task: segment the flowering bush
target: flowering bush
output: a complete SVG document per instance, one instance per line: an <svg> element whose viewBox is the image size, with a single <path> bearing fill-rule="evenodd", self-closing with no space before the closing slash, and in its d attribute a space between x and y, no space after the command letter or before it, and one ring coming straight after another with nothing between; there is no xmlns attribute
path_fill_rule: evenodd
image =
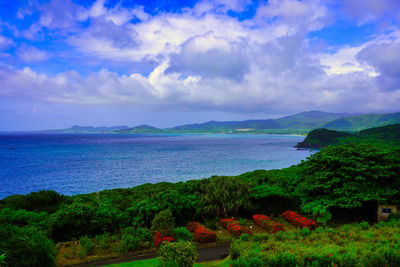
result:
<svg viewBox="0 0 400 267"><path fill-rule="evenodd" d="M251 231L247 228L242 227L239 223L239 222L235 220L232 218L228 219L222 219L220 222L221 225L230 232L236 237L238 237L245 233L251 235Z"/></svg>
<svg viewBox="0 0 400 267"><path fill-rule="evenodd" d="M283 231L284 230L282 224L274 221L272 219L267 216L261 214L257 214L253 216L253 220L254 220L256 224L265 229L270 233L275 233L279 231Z"/></svg>
<svg viewBox="0 0 400 267"><path fill-rule="evenodd" d="M154 239L155 248L156 246L157 248L165 241L169 242L173 242L174 240L174 238L172 237L167 237L162 235L162 233L158 232L157 231Z"/></svg>
<svg viewBox="0 0 400 267"><path fill-rule="evenodd" d="M295 212L291 211L287 211L282 214L282 215L286 221L287 221L294 225L294 226L303 228L305 227L311 230L316 228L317 226L317 222L311 219L308 219L302 216Z"/></svg>
<svg viewBox="0 0 400 267"><path fill-rule="evenodd" d="M216 234L212 231L204 226L197 222L191 222L187 224L187 229L194 234L194 240L200 243L206 243L215 242L216 238Z"/></svg>

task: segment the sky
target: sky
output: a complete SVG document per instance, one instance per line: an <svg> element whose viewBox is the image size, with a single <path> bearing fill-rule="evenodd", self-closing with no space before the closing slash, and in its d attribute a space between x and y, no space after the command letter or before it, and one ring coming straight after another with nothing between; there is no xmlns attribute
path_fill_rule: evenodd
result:
<svg viewBox="0 0 400 267"><path fill-rule="evenodd" d="M161 0L155 1L137 0L0 0L0 131L10 131L66 128L76 124L99 126L150 124L157 127L166 127L212 120L236 120L273 118L310 110L357 113L387 113L400 111L400 0L271 0L267 1L235 0Z"/></svg>

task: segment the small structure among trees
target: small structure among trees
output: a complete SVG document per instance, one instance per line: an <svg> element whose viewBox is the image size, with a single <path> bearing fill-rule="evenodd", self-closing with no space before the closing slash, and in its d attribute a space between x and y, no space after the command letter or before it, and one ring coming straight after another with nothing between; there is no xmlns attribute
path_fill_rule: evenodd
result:
<svg viewBox="0 0 400 267"><path fill-rule="evenodd" d="M398 212L398 206L396 205L378 205L378 212L377 217L378 215L378 221L387 221L390 215Z"/></svg>

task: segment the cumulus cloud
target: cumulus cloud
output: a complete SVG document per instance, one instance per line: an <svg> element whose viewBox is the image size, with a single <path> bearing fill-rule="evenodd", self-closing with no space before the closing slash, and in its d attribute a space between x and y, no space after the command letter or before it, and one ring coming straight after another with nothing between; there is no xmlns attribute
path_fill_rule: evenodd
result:
<svg viewBox="0 0 400 267"><path fill-rule="evenodd" d="M310 44L307 35L332 23L332 17L323 1L313 0L271 0L260 4L254 16L243 21L228 15L228 11L242 12L250 2L246 0L228 1L201 1L192 8L187 8L178 13L160 13L153 15L146 13L143 7L124 8L120 5L107 6L105 0L98 0L86 8L69 1L53 0L40 8L40 19L31 26L31 34L49 31L63 36L70 45L84 57L100 58L112 62L120 62L143 65L151 62L154 67L149 74L139 73L118 74L106 69L84 76L73 70L51 76L39 73L28 67L21 69L4 68L0 70L1 89L0 95L62 103L92 105L114 105L140 109L221 110L225 111L286 113L314 109L358 112L396 110L400 99L400 70L399 38L395 35L376 36L373 40L358 46L344 46L333 50L316 53ZM26 46L18 49L17 54L26 62L45 60L50 56L43 51ZM64 7L72 11L68 14L59 14ZM21 17L30 16L21 11ZM380 58L379 51L386 51Z"/></svg>
<svg viewBox="0 0 400 267"><path fill-rule="evenodd" d="M372 66L379 72L379 76L377 78L377 82L379 87L385 90L400 90L400 40L388 43L374 44L368 46L358 53L357 58L362 61Z"/></svg>

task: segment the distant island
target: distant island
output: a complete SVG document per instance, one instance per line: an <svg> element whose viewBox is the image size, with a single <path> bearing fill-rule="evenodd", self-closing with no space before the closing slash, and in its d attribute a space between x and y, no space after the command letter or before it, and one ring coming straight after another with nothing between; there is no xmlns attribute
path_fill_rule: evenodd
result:
<svg viewBox="0 0 400 267"><path fill-rule="evenodd" d="M309 111L274 119L249 120L241 121L209 121L204 123L194 124L189 124L167 128L159 128L148 125L141 125L133 127L123 126L104 127L82 126L75 126L65 129L40 131L46 133L111 133L120 134L143 133L202 133L251 134L300 134L305 135L309 132L315 129L322 128L339 131L352 132L356 132L370 128L383 126L400 123L400 112L387 114L368 114L358 115L343 113L330 113L319 111Z"/></svg>

